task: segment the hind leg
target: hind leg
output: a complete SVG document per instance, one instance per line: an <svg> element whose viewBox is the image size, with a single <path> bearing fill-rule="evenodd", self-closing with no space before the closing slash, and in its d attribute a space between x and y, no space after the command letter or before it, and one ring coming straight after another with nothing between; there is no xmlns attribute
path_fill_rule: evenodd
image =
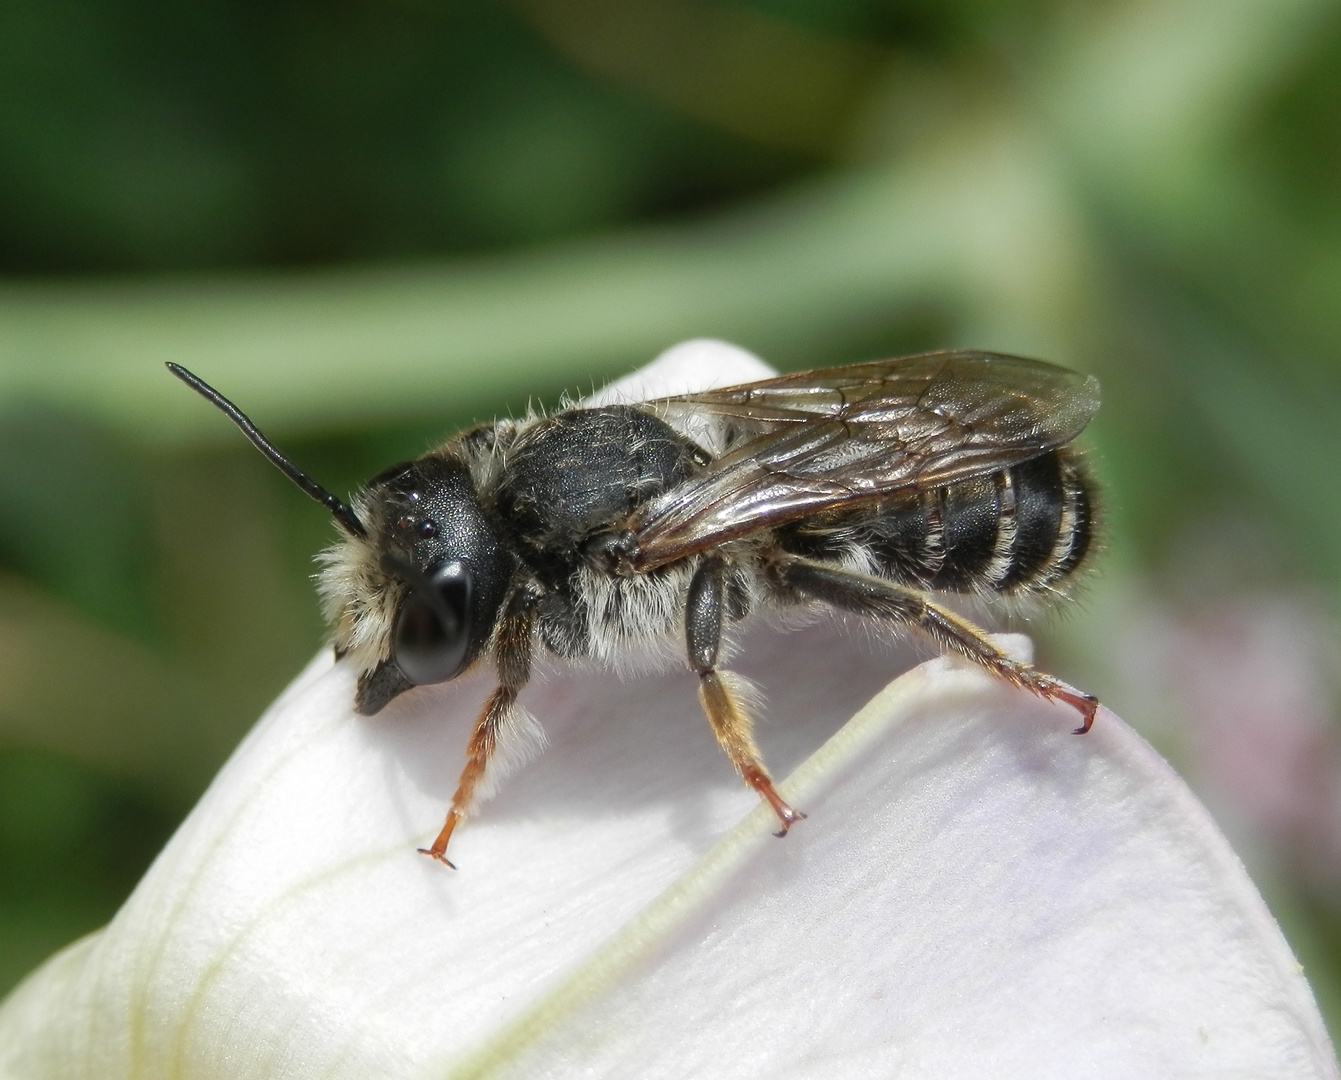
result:
<svg viewBox="0 0 1341 1080"><path fill-rule="evenodd" d="M1097 699L1002 653L979 628L926 598L921 592L892 582L801 557L788 555L778 557L771 567L775 582L798 598L822 601L841 609L895 625L912 627L927 635L943 648L975 662L1007 681L1045 698L1069 704L1081 714L1082 722L1075 734L1089 732L1098 707Z"/></svg>

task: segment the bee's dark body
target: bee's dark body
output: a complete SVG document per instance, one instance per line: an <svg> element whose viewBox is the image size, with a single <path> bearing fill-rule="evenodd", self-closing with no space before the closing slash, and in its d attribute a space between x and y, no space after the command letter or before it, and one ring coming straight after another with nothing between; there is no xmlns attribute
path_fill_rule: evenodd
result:
<svg viewBox="0 0 1341 1080"><path fill-rule="evenodd" d="M790 553L849 566L865 566L872 572L907 586L932 591L1008 596L1045 591L1064 583L1079 566L1089 548L1093 528L1090 483L1074 453L1055 449L1014 467L981 478L885 500L867 508L836 513L783 528L777 540Z"/></svg>
<svg viewBox="0 0 1341 1080"><path fill-rule="evenodd" d="M542 420L525 430L515 446L505 449L507 467L492 497L497 517L508 526L518 552L546 584L559 589L590 556L589 545L621 527L641 504L690 478L710 460L708 454L647 410L626 404L594 409L572 409Z"/></svg>
<svg viewBox="0 0 1341 1080"><path fill-rule="evenodd" d="M468 760L446 824L428 853L442 860L454 827L524 752L534 724L517 703L537 646L559 657L619 665L636 651L684 656L699 677L701 701L719 741L738 772L774 808L785 830L800 817L779 798L753 746L741 680L716 666L725 628L757 610L825 607L916 630L1014 683L1081 710L1087 731L1096 701L1002 653L979 630L933 601L928 593L954 592L1003 597L1062 592L1090 549L1092 492L1080 459L1067 445L1097 407L1097 383L1049 365L990 354L946 353L813 373L644 404L565 409L551 416L486 425L464 433L416 461L385 471L347 507L284 460L234 407L187 373L179 373L229 414L269 457L333 511L348 536L327 554L322 583L337 649L359 672L356 709L370 715L413 686L446 681L488 655L500 677L469 741Z"/></svg>

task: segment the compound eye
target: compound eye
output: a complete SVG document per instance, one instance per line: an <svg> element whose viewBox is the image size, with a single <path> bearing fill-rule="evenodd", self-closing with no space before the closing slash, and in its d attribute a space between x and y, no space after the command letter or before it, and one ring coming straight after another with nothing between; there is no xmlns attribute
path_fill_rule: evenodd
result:
<svg viewBox="0 0 1341 1080"><path fill-rule="evenodd" d="M402 604L397 617L393 641L393 659L405 676L418 686L446 681L460 673L466 662L470 639L472 580L468 569L461 561L453 560L440 565L429 578L414 586Z"/></svg>

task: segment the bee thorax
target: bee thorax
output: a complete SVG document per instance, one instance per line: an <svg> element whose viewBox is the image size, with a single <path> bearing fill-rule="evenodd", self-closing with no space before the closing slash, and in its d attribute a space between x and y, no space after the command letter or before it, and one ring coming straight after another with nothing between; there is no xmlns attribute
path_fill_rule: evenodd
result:
<svg viewBox="0 0 1341 1080"><path fill-rule="evenodd" d="M636 573L635 562L638 551L637 539L631 531L626 530L615 533L602 533L588 539L582 546L582 552L587 562L596 570L620 577L631 577Z"/></svg>

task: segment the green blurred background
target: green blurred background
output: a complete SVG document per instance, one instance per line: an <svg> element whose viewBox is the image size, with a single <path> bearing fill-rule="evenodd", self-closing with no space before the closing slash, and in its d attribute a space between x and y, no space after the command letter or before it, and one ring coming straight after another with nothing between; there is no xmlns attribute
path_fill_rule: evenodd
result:
<svg viewBox="0 0 1341 1080"><path fill-rule="evenodd" d="M309 561L332 527L221 419L162 371L163 360L182 361L232 395L297 460L338 493L466 422L589 388L689 336L725 336L787 370L960 344L1037 355L1100 375L1106 403L1089 441L1106 488L1106 552L1076 610L1031 625L1048 668L1098 693L1169 755L1216 812L1260 883L1308 971L1335 1032L1341 1022L1341 748L1337 727L1341 537L1341 2L1333 0L278 0L5 0L0 22L0 992L55 948L108 919L248 725L322 641Z"/></svg>

